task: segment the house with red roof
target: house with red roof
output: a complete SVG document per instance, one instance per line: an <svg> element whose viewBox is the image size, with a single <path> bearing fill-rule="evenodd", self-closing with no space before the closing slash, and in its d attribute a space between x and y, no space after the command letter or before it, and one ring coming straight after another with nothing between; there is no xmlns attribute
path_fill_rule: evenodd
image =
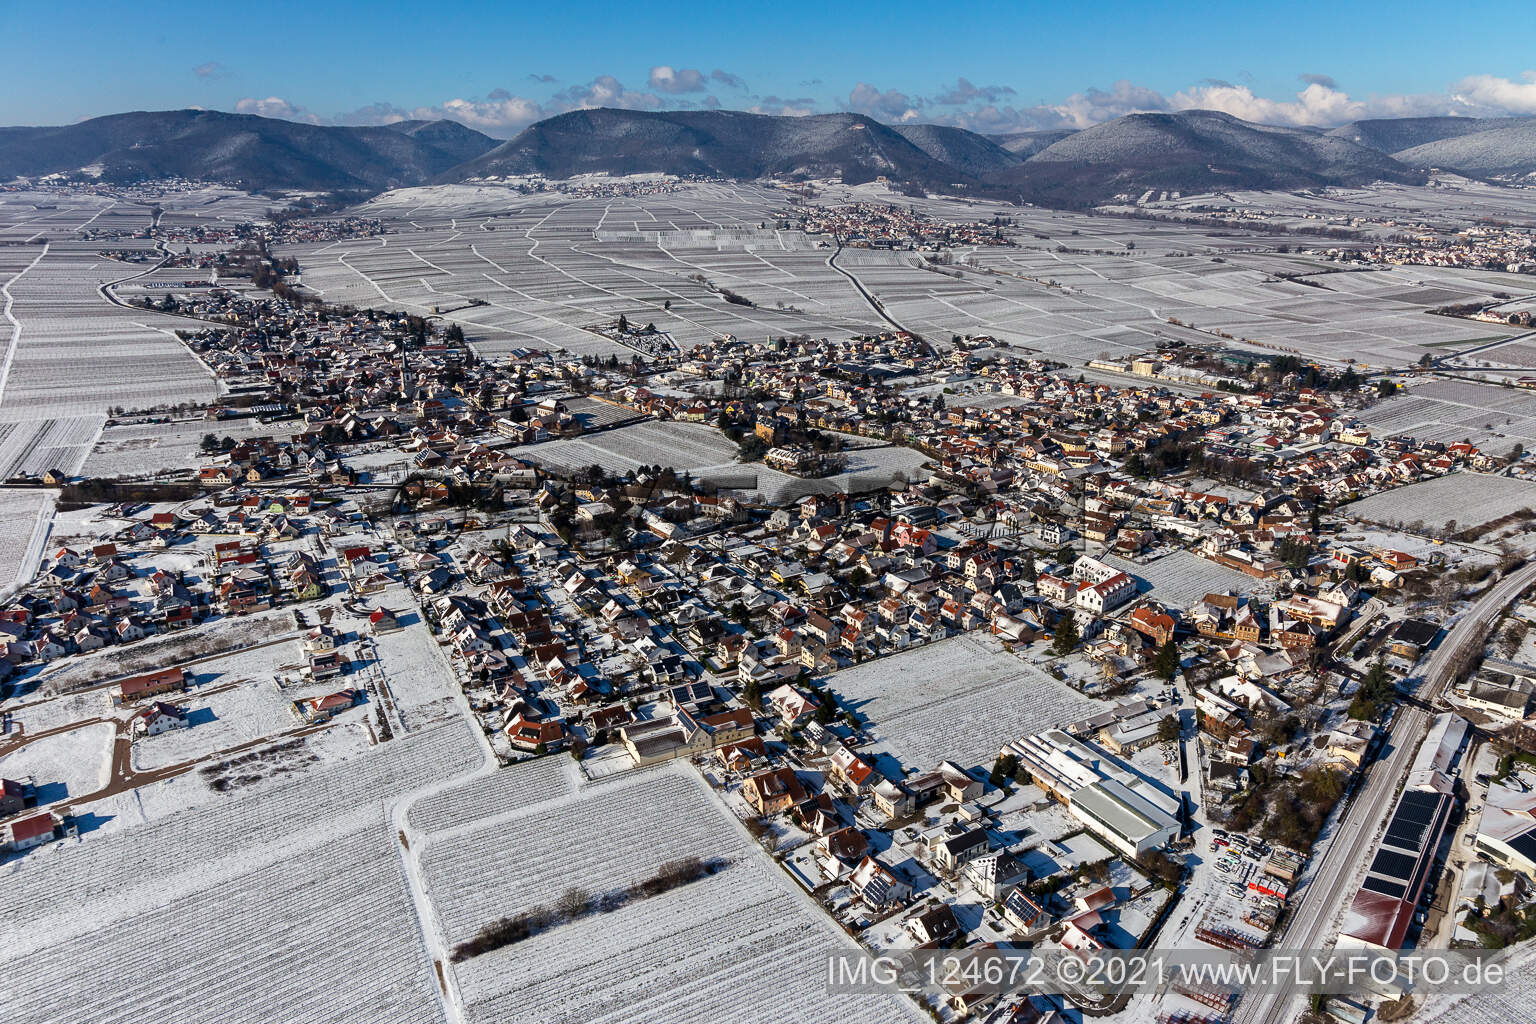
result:
<svg viewBox="0 0 1536 1024"><path fill-rule="evenodd" d="M8 827L9 835L7 845L10 850L20 852L43 844L56 838L59 826L52 813L46 811L12 821Z"/></svg>

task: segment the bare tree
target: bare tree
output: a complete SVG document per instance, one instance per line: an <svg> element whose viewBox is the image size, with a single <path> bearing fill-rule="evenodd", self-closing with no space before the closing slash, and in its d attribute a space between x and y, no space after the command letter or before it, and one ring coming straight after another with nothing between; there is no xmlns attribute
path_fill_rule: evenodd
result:
<svg viewBox="0 0 1536 1024"><path fill-rule="evenodd" d="M557 903L557 909L560 915L566 919L575 919L583 916L590 912L592 905L591 895L586 891L578 887L573 887L566 890L560 897Z"/></svg>

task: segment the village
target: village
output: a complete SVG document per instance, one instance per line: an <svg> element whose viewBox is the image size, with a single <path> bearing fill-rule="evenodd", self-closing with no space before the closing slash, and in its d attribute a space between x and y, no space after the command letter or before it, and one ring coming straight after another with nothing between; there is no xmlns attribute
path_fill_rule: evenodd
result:
<svg viewBox="0 0 1536 1024"><path fill-rule="evenodd" d="M1469 490L1511 480L1525 453L1375 431L1360 415L1417 371L1370 379L1351 370L1184 343L1074 366L976 334L936 343L900 329L845 337L724 337L712 346L637 348L624 317L602 330L634 351L626 358L523 349L482 357L456 321L326 303L302 288L302 265L252 266L250 249L214 282L178 281L155 304L186 322L179 336L222 385L215 402L116 411L107 429L168 424L196 446L193 460L153 457L109 478L55 471L13 484L58 488L64 505L38 574L0 607L5 702L0 705L0 835L18 857L52 842L91 844L101 808L129 793L234 794L313 763L339 764L467 715L506 774L558 759L592 783L695 771L777 868L863 948L1100 950L1196 943L1227 950L1259 950L1285 922L1330 812L1356 792L1404 715L1439 698L1412 685L1464 635L1403 802L1427 827L1353 888L1345 938L1383 950L1436 932L1471 943L1523 933L1536 820L1521 774L1536 758L1531 604L1491 625L1476 621L1485 595L1534 582L1522 567L1531 496L1497 518L1435 516L1406 496L1445 480ZM893 212L855 208L806 225L846 244L986 244L984 223L935 235ZM995 1012L999 993L954 984L919 996L943 1020ZM1224 1020L1233 995L1188 987L1159 1004L1168 1021ZM487 916L464 958L521 940ZM1455 872L1431 871L1442 837L1460 830ZM1461 797L1468 777L1486 794L1479 826ZM354 218L334 230L365 238L379 225ZM1364 500L1389 503L1395 514L1356 514Z"/></svg>

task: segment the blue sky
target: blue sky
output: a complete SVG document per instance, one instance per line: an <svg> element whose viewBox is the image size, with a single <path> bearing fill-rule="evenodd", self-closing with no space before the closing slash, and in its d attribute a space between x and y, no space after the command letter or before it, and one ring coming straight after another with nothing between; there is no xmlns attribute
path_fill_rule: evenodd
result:
<svg viewBox="0 0 1536 1024"><path fill-rule="evenodd" d="M429 4L392 2L223 4L39 4L0 0L0 30L9 42L0 93L0 124L59 124L122 110L202 106L326 123L379 123L411 116L450 116L495 135L509 136L531 121L570 109L600 105L655 109L719 107L787 114L857 109L885 120L935 121L994 131L1085 125L1134 110L1210 107L1273 123L1330 124L1368 115L1536 113L1536 59L1497 41L1526 39L1536 24L1536 4L1480 1L1475 17L1453 14L1445 3L1118 3L966 3L951 7L895 1L864 5L783 1L748 9L736 4Z"/></svg>

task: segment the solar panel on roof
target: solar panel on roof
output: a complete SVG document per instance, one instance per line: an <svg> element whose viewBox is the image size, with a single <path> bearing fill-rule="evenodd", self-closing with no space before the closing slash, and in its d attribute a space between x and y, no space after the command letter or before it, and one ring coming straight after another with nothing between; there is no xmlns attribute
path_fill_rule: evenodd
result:
<svg viewBox="0 0 1536 1024"><path fill-rule="evenodd" d="M1418 861L1416 857L1386 849L1380 849L1371 865L1370 873L1405 882L1411 878Z"/></svg>
<svg viewBox="0 0 1536 1024"><path fill-rule="evenodd" d="M1406 886L1398 883L1374 876L1368 876L1362 887L1366 890L1378 893L1400 900L1406 893Z"/></svg>
<svg viewBox="0 0 1536 1024"><path fill-rule="evenodd" d="M1393 818L1402 818L1426 824L1433 819L1443 797L1438 793L1410 790L1403 794Z"/></svg>
<svg viewBox="0 0 1536 1024"><path fill-rule="evenodd" d="M1427 826L1422 823L1394 819L1382 841L1386 845L1407 850L1418 851L1422 845Z"/></svg>
<svg viewBox="0 0 1536 1024"><path fill-rule="evenodd" d="M1393 816L1383 841L1385 844L1416 851L1420 850L1424 842L1426 832L1440 820L1447 798L1437 793L1418 791L1409 791L1404 794Z"/></svg>
<svg viewBox="0 0 1536 1024"><path fill-rule="evenodd" d="M1508 841L1508 845L1520 854L1529 860L1536 860L1536 827L1514 837Z"/></svg>

